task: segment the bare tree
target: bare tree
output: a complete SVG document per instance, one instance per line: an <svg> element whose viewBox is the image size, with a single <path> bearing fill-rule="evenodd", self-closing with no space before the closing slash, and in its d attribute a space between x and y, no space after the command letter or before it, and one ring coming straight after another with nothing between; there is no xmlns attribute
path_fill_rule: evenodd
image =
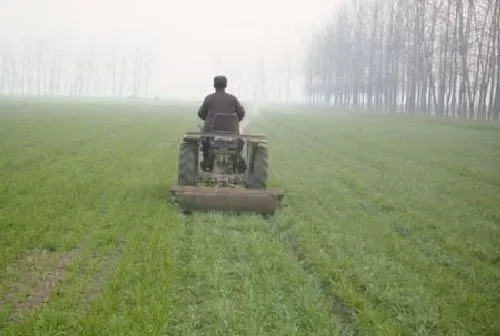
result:
<svg viewBox="0 0 500 336"><path fill-rule="evenodd" d="M345 1L330 24L315 37L306 62L304 95L309 103L316 103L319 97L328 104L332 103L337 106L372 109L389 113L404 113L498 120L500 105L500 0L371 0L362 3Z"/></svg>

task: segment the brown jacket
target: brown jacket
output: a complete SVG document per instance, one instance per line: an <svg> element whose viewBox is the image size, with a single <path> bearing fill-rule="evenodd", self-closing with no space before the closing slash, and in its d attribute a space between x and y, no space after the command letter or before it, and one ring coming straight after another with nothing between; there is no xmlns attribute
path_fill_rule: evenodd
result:
<svg viewBox="0 0 500 336"><path fill-rule="evenodd" d="M198 115L204 122L203 132L216 132L218 131L235 133L239 134L239 122L245 117L245 109L234 95L221 91L217 91L206 96L198 111ZM219 115L215 118L216 114L225 114L223 115Z"/></svg>

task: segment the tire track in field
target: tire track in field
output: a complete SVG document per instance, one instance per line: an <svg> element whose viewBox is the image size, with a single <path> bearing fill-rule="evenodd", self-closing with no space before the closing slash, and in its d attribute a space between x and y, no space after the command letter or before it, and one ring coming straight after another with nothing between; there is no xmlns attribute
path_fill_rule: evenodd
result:
<svg viewBox="0 0 500 336"><path fill-rule="evenodd" d="M322 223L331 222L332 209L327 207L335 206L331 197L325 198L319 195L330 192L331 184L313 177L320 174L317 167L328 167L332 164L328 155L331 150L327 144L333 141L328 137L322 137L315 133L309 133L304 136L302 141L294 143L294 152L306 154L303 158L302 165L302 171L307 171L308 165L314 173L306 173L301 176L297 176L291 170L283 168L279 175L281 181L291 184L296 191L287 195L290 205L287 210L283 211L284 219L276 222L272 231L277 232L283 231L282 235L289 235L284 241L292 252L294 242L297 246L295 250L301 251L303 246L308 246L309 252L304 248L305 267L311 271L324 285L324 292L333 297L348 298L348 303L344 302L346 310L352 313L346 322L352 325L356 334L363 334L367 328L373 334L377 331L384 333L391 329L393 333L401 333L404 328L397 323L393 314L379 309L380 299L366 291L365 286L357 280L356 274L350 272L344 274L338 269L331 269L329 265L337 258L348 258L344 261L340 261L341 265L349 263L350 255L337 250L338 255L323 249L332 247L321 230L325 228ZM284 134L290 133L299 134L300 128L292 127L275 134L277 142L287 143L281 138L288 139ZM280 152L275 149L276 162L284 162L290 160L285 151ZM308 198L307 205L299 201L302 183ZM310 206L314 206L314 218L306 218L302 213L310 213ZM298 221L311 222L310 228L294 224ZM314 157L306 153L311 152L311 148L319 147L325 151L324 155L321 150L314 150ZM316 189L317 193L306 192L310 188ZM344 184L341 180L337 180L340 186ZM295 167L298 162L289 163ZM343 293L342 297L338 295L339 291ZM305 230L305 237L300 233ZM318 250L310 250L317 246ZM295 168L295 172L301 170ZM349 189L349 185L345 185Z"/></svg>
<svg viewBox="0 0 500 336"><path fill-rule="evenodd" d="M310 260L300 240L299 236L288 229L286 224L278 213L278 217L262 222L266 225L268 232L282 242L285 247L305 272L317 280L325 297L329 297L331 302L330 313L342 326L342 335L348 334L351 335L361 335L360 327L356 317L355 309L348 304L342 297L335 292L331 285L332 280L322 275L318 269L316 264ZM298 152L306 151L313 145L313 141L309 142L296 142L294 150ZM277 157L273 161L282 162L286 161L282 152L274 151L273 157ZM288 202L290 208L294 208L293 195L285 195L286 199L292 197ZM293 223L297 217L292 216L290 222Z"/></svg>
<svg viewBox="0 0 500 336"><path fill-rule="evenodd" d="M255 215L244 215L238 216L214 213L194 213L191 218L180 219L184 226L184 236L179 235L179 247L175 258L179 269L173 297L174 307L168 323L168 334L173 335L198 333L203 334L316 335L340 335L338 324L333 321L327 312L328 302L321 292L319 283L303 270L287 252L279 241L272 237L262 225L261 219Z"/></svg>
<svg viewBox="0 0 500 336"><path fill-rule="evenodd" d="M347 274L343 277L337 269L328 270L328 266L318 264L310 259L314 259L318 262L323 261L323 254L328 265L328 258L333 258L331 252L321 250L313 257L307 255L307 251L303 246L308 244L300 242L303 237L291 230L297 220L302 221L311 220L302 214L303 209L309 213L309 208L304 208L304 204L295 202L294 195L288 194L290 205L287 210L288 220L278 220L274 225L274 231L280 231L289 238L284 240L291 251L295 250L302 251L305 268L311 270L311 274L320 279L324 289L325 295L331 295L334 302L337 297L344 312L349 312L346 324L352 328L354 335L372 334L377 332L390 330L394 333L404 333L400 325L396 323L392 314L377 307L380 302L378 298L367 293L354 274ZM306 153L320 144L322 149L329 151L328 146L330 139L321 136L317 133L308 133L303 141L295 143L294 151L301 153ZM331 214L328 213L326 200L320 196L321 192L309 194L311 204L321 205L314 208L314 222L319 223L331 221ZM312 168L331 165L327 157L316 149L313 161L307 161ZM356 308L340 296L335 288L345 282L345 277L349 277L350 288L347 289L349 297L358 308ZM311 240L315 240L313 244L323 248L330 245L324 243L325 235L312 225L315 230L310 236L309 241L309 246L312 244ZM306 189L313 188L318 191L324 189L328 193L328 187L321 185L315 180L312 185L309 180L304 184ZM296 181L297 177L292 174L284 176L282 172L280 176L284 181ZM285 154L275 151L278 162L283 162L287 159ZM298 134L301 129L293 127L284 132ZM310 173L308 177L300 176L299 180L312 177ZM364 300L360 307L360 296ZM345 314L341 314L336 318L341 318ZM344 184L348 189L350 185ZM292 248L295 242L296 247ZM286 137L280 134L282 138Z"/></svg>
<svg viewBox="0 0 500 336"><path fill-rule="evenodd" d="M180 239L180 246L183 246L179 251L179 260L181 265L185 266L189 265L194 251L193 246L193 228L195 220L191 215L179 214L179 222L183 223L184 229L183 235ZM185 270L186 274L186 278L189 279L191 275L188 266Z"/></svg>
<svg viewBox="0 0 500 336"><path fill-rule="evenodd" d="M27 316L38 311L44 306L50 305L51 301L55 292L61 288L69 276L70 269L86 252L89 248L93 239L93 235L90 231L87 235L82 237L76 247L70 250L62 249L56 249L52 250L42 249L33 249L25 250L21 256L10 264L8 268L17 273L11 279L7 278L2 287L5 287L6 295L1 297L4 293L0 293L0 309L5 309L7 320L3 321L0 320L0 327L4 322L4 326L19 323ZM10 307L2 307L3 303Z"/></svg>
<svg viewBox="0 0 500 336"><path fill-rule="evenodd" d="M66 226L65 222L69 221L73 222L89 211L101 211L100 220L106 217L107 207L111 206L106 201L100 202L99 197L104 200L109 196L109 191L114 188L109 182L118 177L115 171L121 162L111 162L107 156L109 163L105 164L103 169L97 169L92 174L96 182L109 184L110 188L103 188L99 190L92 187L81 191L73 201L70 196L67 199L67 204L61 204L57 198L41 200L39 206L41 208L51 205L47 208L60 209L54 212L50 225L44 222L38 227L43 228L29 234L25 233L18 229L19 233L11 231L12 237L3 239L21 242L17 237L21 234L23 242L21 244L30 249L32 245L39 246L43 249L56 249L53 239L49 236L53 235L55 228L62 228ZM61 174L50 174L45 176L51 183L47 184L48 194L57 196L60 191L54 185L72 186L74 190L81 185L92 185L92 183L80 175L74 179L69 176ZM16 255L14 248L11 244L6 244L4 252L6 258L1 262L8 264ZM149 141L138 145L128 146L127 151L132 152L143 153L150 145ZM114 142L119 142L117 132L124 127L122 125L114 130L116 131L104 136ZM11 199L12 203L7 210L13 212L16 207L15 200ZM79 158L67 157L62 157L69 162L79 161ZM8 224L13 225L16 220L15 216L10 216ZM23 206L32 212L37 211L27 207L26 203L19 202L19 206ZM24 220L23 223L17 223L18 226L25 225L28 229L29 220ZM85 156L85 162L96 158L93 156ZM92 151L86 150L81 153L88 154L93 154ZM102 281L99 279L95 279L95 284ZM47 214L42 212L42 216L47 216ZM23 189L32 189L25 186ZM82 244L78 243L75 245L79 246ZM90 200L87 205L86 200ZM111 265L115 260L111 260ZM94 141L100 141L99 138ZM136 146L137 150L133 151ZM75 166L70 164L69 167ZM112 257L109 259L116 259Z"/></svg>
<svg viewBox="0 0 500 336"><path fill-rule="evenodd" d="M456 277L455 281L459 282L471 292L481 295L483 291L469 286L477 280L477 273L469 271L471 266L481 264L480 268L485 270L485 274L489 274L487 270L494 258L482 260L476 256L470 256L462 249L451 247L447 250L434 247L439 246L445 246L450 236L457 233L453 230L440 232L432 229L433 235L429 235L422 227L417 227L412 234L409 229L397 225L393 230L393 232L427 257L429 261L437 263L449 269ZM426 223L427 219L423 211L428 212L430 207L435 204L434 199L424 199L426 206L419 205L414 203L412 207L399 203L396 208L390 203L379 199L375 200L369 196L379 189L370 189L369 185L371 182L360 175L362 181L368 181L368 185L362 186L342 175L337 175L336 179L351 190L360 197L370 197L369 202L374 202L384 212L393 211L411 217L412 222ZM342 156L343 163L347 163L351 167L359 167L361 171L371 171L378 175L387 174L387 163L382 161L377 157L368 156L363 157L359 153L336 149ZM371 145L366 139L357 137L345 129L341 130L343 137L358 143L362 146L367 146ZM425 164L407 155L397 156L419 167L408 166L413 171L423 171ZM395 183L384 183L384 189L399 196L402 192ZM402 154L399 149L386 144L376 143L377 147L385 152L389 151ZM307 137L323 144L326 140L317 134L312 134ZM429 190L430 186L423 182L415 182L419 190ZM445 219L450 218L448 214L441 212L432 215ZM449 195L445 194L441 198L448 201ZM491 293L496 293L492 280ZM457 259L461 259L464 263L458 263ZM475 231L471 230L470 234L474 235ZM415 172L413 176L421 176ZM490 273L489 277L496 277ZM406 233L401 233L403 228ZM412 195L411 190L408 195Z"/></svg>
<svg viewBox="0 0 500 336"><path fill-rule="evenodd" d="M314 263L309 260L304 249L301 244L297 235L291 232L283 225L279 217L278 220L264 221L269 232L281 241L289 252L297 261L305 272L315 278L320 285L324 295L331 298L331 312L341 323L343 327L342 334L349 332L355 335L359 335L359 330L355 316L355 310L347 304L343 299L332 290L328 279L324 277L318 272ZM245 129L248 129L248 124L245 124ZM301 149L307 149L302 144ZM255 121L252 125L256 124Z"/></svg>
<svg viewBox="0 0 500 336"><path fill-rule="evenodd" d="M24 319L21 324L12 326L12 330L20 329L27 330L35 319L50 324L54 313L70 314L72 318L67 320L63 317L59 319L56 330L72 334L95 334L95 325L100 324L100 332L106 332L114 318L106 320L109 311L107 301L114 300L113 317L127 314L115 309L123 303L122 297L114 295L115 289L120 289L125 295L129 295L140 281L152 274L160 274L168 265L162 257L170 253L165 253L165 245L159 246L154 243L171 239L163 238L165 214L169 214L168 208L156 198L150 197L151 187L148 182L160 182L164 177L165 172L157 166L157 157L162 155L161 146L151 146L151 131L147 136L139 137L133 143L118 151L122 154L108 159L111 163L106 171L99 171L102 175L92 192L97 195L102 194L107 198L106 211L100 214L97 206L87 229L91 234L90 245L85 244L71 267L71 274L55 289L64 295L56 295L47 310L36 312L35 318ZM144 317L150 318L155 308L162 311L157 315L164 316L169 304L154 304L149 300L144 300L150 306L147 314L137 319L146 325ZM163 277L153 286L147 286L158 292L153 295L161 300L162 290L156 289L168 287ZM116 184L111 180L123 177L135 180L139 176L140 189L133 183ZM136 275L126 264L131 262L135 263L137 268L141 268L142 275ZM134 279L133 286L119 279L122 274ZM142 260L140 254L145 251L153 255L153 260ZM143 290L137 290L139 298L150 293ZM131 154L136 154L133 162L126 161ZM155 271L147 272L153 263L156 267ZM133 310L137 305L130 304L128 311ZM160 137L160 132L155 132L154 136ZM161 158L162 163L167 163L166 158ZM124 315L123 320L131 320ZM80 218L76 213L75 218ZM171 229L168 234L173 234Z"/></svg>
<svg viewBox="0 0 500 336"><path fill-rule="evenodd" d="M34 249L25 251L23 255L13 262L7 268L9 273L18 272L7 279L2 279L1 287L4 287L5 293L0 292L0 309L7 319L3 322L0 318L0 326L5 323L6 326L9 322L18 322L27 314L37 310L48 302L50 296L60 281L64 280L68 267L79 252L79 248L69 251L55 251L40 249Z"/></svg>
<svg viewBox="0 0 500 336"><path fill-rule="evenodd" d="M80 260L79 269L79 279L84 275L86 282L82 287L81 292L82 293L76 310L80 314L86 313L90 310L93 303L103 292L106 286L110 281L112 275L116 270L117 265L121 262L124 254L124 242L117 242L112 248L108 250L96 248L92 250L90 250L86 256Z"/></svg>
<svg viewBox="0 0 500 336"><path fill-rule="evenodd" d="M341 280L352 282L352 289L360 293L354 296L354 302L360 303L358 299L368 300L368 306L363 305L361 310L369 314L363 314L363 322L367 322L371 324L376 321L370 311L373 310L373 313L384 316L384 326L390 327L392 323L398 326L395 330L403 330L408 333L416 332L420 330L427 332L434 333L438 331L450 330L444 318L437 317L437 315L432 311L438 308L447 311L446 306L451 308L450 303L443 304L438 302L430 301L433 303L429 308L429 313L425 312L418 306L403 302L399 302L389 295L383 293L367 290L366 278L363 285L362 279L366 276L358 276L348 272L347 277L340 274ZM368 193L363 192L363 188L367 186L362 183L360 184L356 181L351 181L353 177L347 174L349 167L353 164L359 168L361 173L364 168L369 167L370 170L377 173L383 169L383 165L367 166L365 160L357 154L346 151L341 146L340 150L335 150L335 154L340 154L342 161L347 161L348 164L337 164L336 171L340 178L330 175L330 178L334 178L339 186L345 185L348 189L344 190L352 195L350 196L356 196L363 198L369 197ZM421 267L422 263L417 264L415 260L408 260L411 248L394 241L396 243L390 246L388 251L391 255L391 258L398 262L401 267L409 262L415 267ZM424 293L408 290L403 287L397 289L403 294L409 295L416 298L417 295L426 295L423 299L432 300L431 298L439 294L437 286L429 286L432 282L432 277L429 277L425 280L421 281L422 286L432 287ZM315 134L308 134L305 143L295 143L298 151L310 152L310 148L318 147L313 143L327 143L331 142L327 137L323 138ZM325 228L325 225L319 225L322 221L330 221L328 213L333 213L324 208L316 208L316 218L311 221L317 223L318 226ZM333 159L332 155L325 158L321 155L321 151L316 151L319 157L313 162L317 168L328 164L328 158ZM335 257L335 254L313 251L314 259L320 261L323 259L321 254L332 255L332 263L336 257L337 259L344 254L340 251L339 255ZM301 218L300 210L308 210L303 204L298 204L298 208L290 207L293 214L296 218ZM312 235L323 241L319 246L327 247L331 245L319 231ZM312 174L306 174L312 183L314 183L316 188L321 181L320 179L314 179ZM333 200L332 196L327 199L321 199L318 197L315 202L324 205L329 203L325 203ZM280 176L284 181L288 180L292 181L298 179L291 174L288 176ZM377 243L373 241L369 241L369 249L377 248ZM401 277L409 281L412 275L399 274ZM365 217L370 215L370 209L362 209ZM323 267L322 272L326 272L326 274L335 275L335 271L330 272ZM372 211L375 204L361 204L363 208L372 206ZM386 276L392 277L397 276L397 271L393 270L392 276L390 273ZM381 330L376 326L371 325L370 329ZM314 193L309 193L308 197L317 197ZM328 189L323 186L319 186L320 190L325 189L326 193ZM309 248L315 245L311 245L311 239L309 239ZM448 292L447 288L443 287L444 292ZM360 175L361 179L366 182L365 178ZM348 289L348 295L351 297L349 287ZM467 294L458 296L465 298ZM344 202L343 206L350 205ZM316 173L321 176L326 174ZM350 182L354 182L354 185L350 185ZM441 272L440 268L435 270ZM312 129L315 125L310 125ZM356 208L356 204L351 204ZM401 318L401 314L406 315ZM443 324L441 324L441 320L444 320ZM303 164L304 168L308 166ZM354 175L359 172L353 172ZM301 177L305 183L304 177ZM390 186L391 189L396 187ZM371 203L372 199L367 202ZM346 257L350 257L347 253ZM344 131L343 133L350 134ZM280 156L285 158L285 155ZM314 170L316 168L310 167ZM399 280L403 282L406 280ZM301 147L297 146L301 144ZM381 235L375 235L381 237ZM461 288L463 285L459 285ZM452 302L456 300L452 299Z"/></svg>
<svg viewBox="0 0 500 336"><path fill-rule="evenodd" d="M330 312L341 325L342 327L341 331L342 335L361 335L355 311L346 301L333 290L330 284L331 280L321 275L316 266L308 257L306 252L302 245L298 236L288 230L282 221L278 219L274 221L270 221L266 223L269 233L273 235L281 241L285 247L305 272L317 280L320 285L323 295L330 298L331 303Z"/></svg>

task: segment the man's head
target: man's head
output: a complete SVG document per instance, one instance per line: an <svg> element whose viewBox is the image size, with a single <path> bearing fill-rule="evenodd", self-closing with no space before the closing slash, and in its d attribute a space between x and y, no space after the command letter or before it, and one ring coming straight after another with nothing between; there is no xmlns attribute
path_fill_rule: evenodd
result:
<svg viewBox="0 0 500 336"><path fill-rule="evenodd" d="M219 75L214 77L214 81L213 85L216 90L224 90L227 86L227 79L226 77L222 75Z"/></svg>

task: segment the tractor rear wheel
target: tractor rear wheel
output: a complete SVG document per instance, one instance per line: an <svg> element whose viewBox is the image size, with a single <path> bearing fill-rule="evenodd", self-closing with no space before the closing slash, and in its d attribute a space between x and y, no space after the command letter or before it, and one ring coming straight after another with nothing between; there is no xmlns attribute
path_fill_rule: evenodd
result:
<svg viewBox="0 0 500 336"><path fill-rule="evenodd" d="M245 187L248 188L265 189L267 184L268 172L268 155L267 146L260 144L258 145L254 145L253 159L245 177Z"/></svg>
<svg viewBox="0 0 500 336"><path fill-rule="evenodd" d="M198 144L195 142L183 142L180 147L179 159L178 174L178 185L183 186L197 186L197 174L198 148Z"/></svg>

